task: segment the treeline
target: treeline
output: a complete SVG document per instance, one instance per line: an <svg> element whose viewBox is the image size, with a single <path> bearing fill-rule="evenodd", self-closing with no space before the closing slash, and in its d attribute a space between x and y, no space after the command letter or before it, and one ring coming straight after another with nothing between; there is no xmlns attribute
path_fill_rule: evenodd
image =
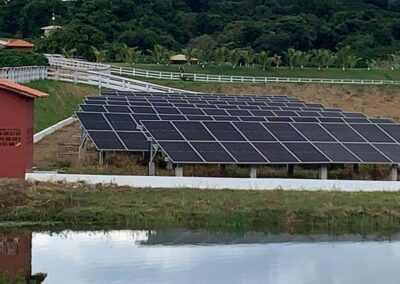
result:
<svg viewBox="0 0 400 284"><path fill-rule="evenodd" d="M21 37L34 39L38 51L60 53L62 48L69 50L76 47L76 55L94 60L93 46L100 50L106 49L110 60L125 45L138 48L143 54L147 54L159 44L170 50L180 50L184 48L197 48L208 52L217 48L226 48L230 50L248 48L258 53L268 50L270 54L281 56L290 48L306 52L323 49L335 52L348 45L357 58L370 59L387 59L388 55L400 51L400 0L216 0L82 0L72 1L50 0L6 0L0 2L0 37ZM53 10L55 15L55 24L65 27L48 38L41 39L41 27L51 24Z"/></svg>
<svg viewBox="0 0 400 284"><path fill-rule="evenodd" d="M267 51L256 52L252 49L229 49L225 47L221 47L208 51L198 48L186 48L179 51L171 51L160 45L156 45L153 50L149 50L147 54L143 54L137 47L131 48L125 45L116 53L112 54L112 62L124 62L131 65L138 63L149 63L169 65L171 56L180 53L186 56L186 64L198 63L204 68L208 65L229 65L236 69L237 66L252 67L258 66L264 70L273 67L277 68L284 66L294 69L295 68L314 67L319 70L333 67L340 68L345 71L349 68L355 68L359 62L363 62L362 58L356 56L349 45L339 49L335 52L325 49L315 49L307 52L290 48L281 55L275 54L271 54ZM368 69L389 68L393 70L400 68L400 51L389 55L386 59L378 59L366 60L360 67L364 67ZM108 50L91 47L93 53L96 61L100 63L109 62ZM62 48L62 53L65 57L70 58L75 56L76 49L66 50Z"/></svg>

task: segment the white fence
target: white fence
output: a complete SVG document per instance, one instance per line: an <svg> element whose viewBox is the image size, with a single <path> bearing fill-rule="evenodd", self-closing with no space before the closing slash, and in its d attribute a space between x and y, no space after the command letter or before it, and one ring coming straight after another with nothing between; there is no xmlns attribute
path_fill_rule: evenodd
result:
<svg viewBox="0 0 400 284"><path fill-rule="evenodd" d="M48 70L47 67L39 66L30 66L26 67L12 67L0 68L0 77L1 79L5 79L18 83L27 83L31 82L35 80L42 80L47 78L47 74Z"/></svg>
<svg viewBox="0 0 400 284"><path fill-rule="evenodd" d="M93 71L97 71L110 74L110 70L111 66L106 64L96 63L85 61L84 60L68 59L60 55L47 54L45 55L47 58L50 66L57 67L65 67L73 69L84 69Z"/></svg>
<svg viewBox="0 0 400 284"><path fill-rule="evenodd" d="M127 186L143 188L181 188L204 189L211 189L218 190L222 189L243 190L276 190L317 191L321 190L328 191L363 191L367 192L378 191L400 191L400 182L382 181L341 180L324 180L302 179L277 179L273 178L269 179L233 178L186 177L138 176L123 176L89 175L46 173L26 173L26 179L44 182L67 182L71 183L84 182L91 184L114 184L120 186Z"/></svg>
<svg viewBox="0 0 400 284"><path fill-rule="evenodd" d="M388 80L374 80L352 79L337 79L315 78L298 78L276 77L263 77L241 76L220 75L208 74L187 73L169 72L155 71L124 67L117 67L113 66L111 69L111 73L116 74L144 78L170 80L185 80L203 82L233 83L307 83L330 84L343 84L366 85L400 85L400 81Z"/></svg>
<svg viewBox="0 0 400 284"><path fill-rule="evenodd" d="M191 93L191 92L184 90L166 87L164 86L148 83L137 80L127 78L108 74L101 72L91 71L86 69L52 68L54 69L49 69L48 74L49 79L78 83L87 84L104 88L123 91L134 91L157 92L180 92Z"/></svg>

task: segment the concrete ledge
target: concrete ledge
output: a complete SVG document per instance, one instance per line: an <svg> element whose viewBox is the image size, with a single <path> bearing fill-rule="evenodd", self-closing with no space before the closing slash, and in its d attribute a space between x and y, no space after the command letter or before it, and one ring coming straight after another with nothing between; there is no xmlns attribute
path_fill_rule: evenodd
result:
<svg viewBox="0 0 400 284"><path fill-rule="evenodd" d="M77 120L76 118L70 117L53 125L46 129L45 129L34 135L33 142L36 143L40 141L47 136L64 127L71 124Z"/></svg>
<svg viewBox="0 0 400 284"><path fill-rule="evenodd" d="M240 178L220 178L186 177L124 176L92 175L66 174L38 173L27 173L25 179L34 181L47 182L66 182L70 183L83 182L90 184L113 184L121 186L127 186L143 188L182 188L205 189L259 190L292 190L299 191L303 190L310 191L319 191L317 190L354 192L361 191L369 192L378 191L400 191L400 182L382 181L335 180L285 179L262 179Z"/></svg>

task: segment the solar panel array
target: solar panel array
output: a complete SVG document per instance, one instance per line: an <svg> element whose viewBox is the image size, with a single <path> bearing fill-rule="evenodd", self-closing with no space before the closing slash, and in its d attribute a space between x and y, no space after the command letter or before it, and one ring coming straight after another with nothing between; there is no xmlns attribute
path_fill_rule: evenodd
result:
<svg viewBox="0 0 400 284"><path fill-rule="evenodd" d="M400 163L400 125L391 119L369 118L361 113L347 112L334 108L326 108L320 104L308 103L296 98L284 96L229 96L221 94L149 93L116 92L106 92L99 96L87 97L81 106L77 116L98 150L111 151L149 151L151 143L163 151L168 159L175 163L260 164L336 164L351 163L396 164Z"/></svg>

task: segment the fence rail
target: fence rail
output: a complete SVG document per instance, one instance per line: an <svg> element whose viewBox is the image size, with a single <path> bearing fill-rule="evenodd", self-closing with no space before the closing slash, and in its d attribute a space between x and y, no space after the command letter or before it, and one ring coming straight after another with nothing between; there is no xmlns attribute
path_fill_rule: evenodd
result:
<svg viewBox="0 0 400 284"><path fill-rule="evenodd" d="M392 80L379 80L357 79L339 79L317 78L301 78L279 77L263 77L241 76L220 75L210 74L185 73L157 71L123 67L118 67L112 66L110 70L112 74L115 74L129 76L144 78L170 80L184 80L202 82L234 83L307 83L330 84L342 84L365 85L400 85L400 81Z"/></svg>
<svg viewBox="0 0 400 284"><path fill-rule="evenodd" d="M25 67L12 67L0 68L0 77L1 79L5 79L18 83L27 83L31 82L35 80L42 80L47 78L48 68L44 66L29 66Z"/></svg>
<svg viewBox="0 0 400 284"><path fill-rule="evenodd" d="M81 69L59 68L53 68L48 70L48 77L49 79L65 81L69 82L87 84L104 88L123 91L135 91L158 92L183 92L188 93L188 91L163 86L144 82L137 80L131 79L124 77L112 75L106 73L100 72Z"/></svg>
<svg viewBox="0 0 400 284"><path fill-rule="evenodd" d="M90 62L82 60L72 59L68 59L60 55L50 54L46 54L45 56L47 57L49 64L50 65L54 67L64 67L78 69L82 69L94 71L97 71L110 74L110 71L111 65Z"/></svg>

